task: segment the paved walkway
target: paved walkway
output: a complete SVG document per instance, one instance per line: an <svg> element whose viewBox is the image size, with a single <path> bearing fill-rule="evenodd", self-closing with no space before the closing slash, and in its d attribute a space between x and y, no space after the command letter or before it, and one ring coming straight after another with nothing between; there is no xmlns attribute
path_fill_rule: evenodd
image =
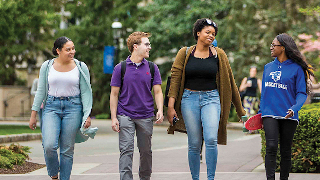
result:
<svg viewBox="0 0 320 180"><path fill-rule="evenodd" d="M249 179L258 180L266 180L265 175L264 168L260 154L261 144L261 140L259 135L245 135L239 130L228 130L228 146L218 145L219 152L216 176L216 180L245 180ZM118 168L118 162L119 154L116 149L118 141L116 133L109 133L110 129L109 123L99 121L100 134L97 134L96 138L85 143L77 144L74 160L74 165L71 178L73 180L104 180L108 179L113 180L119 179ZM185 135L180 133L173 136L165 134L166 127L154 127L153 148L153 167L152 180L187 180L191 179L187 158L187 140ZM0 175L0 180L51 180L48 176L45 168L27 174L19 175ZM33 146L32 162L44 163L44 159L41 153L41 142L37 141L31 141L29 142L22 142L19 144ZM291 173L289 180L320 180L320 174L303 174ZM139 153L137 149L135 149L133 166L134 180L138 180ZM201 165L200 180L206 180L206 166L204 161ZM280 179L278 173L276 179Z"/></svg>

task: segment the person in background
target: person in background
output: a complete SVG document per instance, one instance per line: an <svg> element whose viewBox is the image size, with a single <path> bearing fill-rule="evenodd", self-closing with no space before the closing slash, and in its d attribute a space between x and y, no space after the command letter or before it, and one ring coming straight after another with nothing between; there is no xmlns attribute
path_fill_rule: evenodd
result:
<svg viewBox="0 0 320 180"><path fill-rule="evenodd" d="M29 125L30 129L35 130L37 121L36 116L43 102L43 111L41 121L42 142L48 174L52 179L58 179L58 174L60 171L60 180L69 180L70 178L73 162L74 146L75 142L83 142L87 140L89 136L92 138L96 135L97 128L89 128L91 124L91 120L89 116L92 106L92 92L90 82L90 76L88 68L85 63L81 62L74 58L75 52L75 47L73 42L68 38L63 36L56 39L52 50L53 54L58 57L44 62L41 66L38 85L33 104ZM57 148L60 148L60 163L57 152Z"/></svg>
<svg viewBox="0 0 320 180"><path fill-rule="evenodd" d="M314 103L319 102L320 102L320 82L317 82L316 78L314 76L310 75L311 94L309 94L307 99L305 103L306 104Z"/></svg>
<svg viewBox="0 0 320 180"><path fill-rule="evenodd" d="M254 66L252 66L250 67L249 78L246 77L243 79L239 88L239 91L244 94L242 94L243 98L243 106L246 112L246 116L249 118L255 115L256 115L259 110L259 106L260 102L257 92L258 89L260 94L261 93L262 83L261 79L260 79L256 77L257 73L257 68ZM253 133L254 131L253 132L249 131L249 133Z"/></svg>
<svg viewBox="0 0 320 180"><path fill-rule="evenodd" d="M193 35L197 43L189 48L185 47L181 48L177 54L171 70L171 82L168 95L169 99L167 115L168 119L171 124L168 130L168 134L173 134L173 131L187 132L188 138L188 157L191 174L193 180L199 180L200 162L200 151L203 137L205 142L207 173L208 180L214 180L218 154L217 143L226 145L226 127L231 105L231 101L235 105L239 119L245 115L241 102L239 92L233 76L232 71L227 56L223 50L217 47L211 46L218 32L218 28L215 22L207 18L203 18L196 21L193 28ZM173 117L181 119L173 126Z"/></svg>
<svg viewBox="0 0 320 180"><path fill-rule="evenodd" d="M267 180L275 180L276 159L277 155L278 143L280 144L280 153L281 157L280 168L280 180L288 180L290 169L291 171L291 148L294 136L299 120L299 111L306 100L309 89L307 85L308 75L313 75L309 68L307 63L305 62L292 37L284 33L278 35L274 38L270 47L272 57L276 58L271 62L265 65L262 80L262 87L260 108L259 113L262 113L263 123L263 127L265 131L266 144L265 167Z"/></svg>
<svg viewBox="0 0 320 180"><path fill-rule="evenodd" d="M30 92L31 95L35 96L38 86L38 84L39 78L35 78L33 81Z"/></svg>
<svg viewBox="0 0 320 180"><path fill-rule="evenodd" d="M153 84L149 65L150 62L145 59L149 57L151 46L149 39L150 35L151 34L143 32L135 32L130 34L127 40L127 45L131 54L125 61L126 68L124 76L122 81L121 74L121 63L115 66L112 76L111 83L110 106L112 123L111 125L113 130L119 133L119 145L120 155L119 162L120 180L133 180L132 168L134 145L134 135L136 131L137 143L140 155L139 176L141 180L150 180L152 169L152 158L151 141L153 130L153 121L156 117L156 123L161 123L163 120L163 96L161 86L162 81L159 70L156 64L154 64L154 75ZM154 107L153 98L151 90L153 88L155 100L158 110L154 118Z"/></svg>
<svg viewBox="0 0 320 180"><path fill-rule="evenodd" d="M35 96L37 91L38 87L39 78L36 78L33 80L33 82L31 87L30 94L33 96ZM42 116L43 104L42 102L39 112L38 110L38 115L40 123L40 127L41 126L42 118L41 120ZM38 77L39 77L39 73L38 72Z"/></svg>

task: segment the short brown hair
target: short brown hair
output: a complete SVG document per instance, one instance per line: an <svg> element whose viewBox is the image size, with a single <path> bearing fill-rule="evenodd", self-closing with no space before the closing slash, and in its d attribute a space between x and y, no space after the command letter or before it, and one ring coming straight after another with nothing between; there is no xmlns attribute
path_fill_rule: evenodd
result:
<svg viewBox="0 0 320 180"><path fill-rule="evenodd" d="M133 45L136 44L140 44L141 42L141 38L145 37L149 38L151 35L150 33L142 32L132 32L134 33L130 34L127 40L127 45L130 52L131 54L133 51Z"/></svg>

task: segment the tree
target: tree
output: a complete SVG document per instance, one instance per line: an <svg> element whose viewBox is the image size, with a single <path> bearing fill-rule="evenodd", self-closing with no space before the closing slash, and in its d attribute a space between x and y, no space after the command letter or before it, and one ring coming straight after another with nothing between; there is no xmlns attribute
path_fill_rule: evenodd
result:
<svg viewBox="0 0 320 180"><path fill-rule="evenodd" d="M67 29L58 31L55 37L64 36L71 38L75 45L76 49L76 58L86 63L89 67L92 78L93 98L94 98L92 114L110 113L109 104L110 84L111 74L103 74L103 54L104 46L109 45L114 45L113 36L111 25L116 18L123 24L122 33L122 39L126 38L130 32L130 29L136 29L136 20L140 18L145 18L137 5L141 0L113 0L115 1L107 0L73 0L75 1L65 3L66 10L71 12L72 16L68 18L69 22L69 26ZM125 48L120 50L120 60L122 60L129 55L129 51ZM78 20L79 24L73 23ZM125 44L121 40L120 43Z"/></svg>
<svg viewBox="0 0 320 180"><path fill-rule="evenodd" d="M251 0L228 0L216 1L210 0L206 1L176 0L156 0L144 9L149 13L148 21L141 22L139 29L153 33L151 42L155 48L152 50L151 57L167 57L171 58L175 56L177 50L183 46L189 46L196 43L193 39L192 32L193 24L197 19L207 17L212 19L218 24L219 30L216 38L218 42L218 46L223 48L228 55L237 84L239 84L244 75L248 75L250 65L256 64L259 70L263 70L264 65L272 60L270 56L270 44L277 34L286 32L295 37L303 32L313 32L318 29L319 21L316 17L307 16L299 12L299 9L308 6L315 6L318 2L314 0L272 0L268 1L260 0L255 1ZM166 72L170 69L171 65L167 65Z"/></svg>
<svg viewBox="0 0 320 180"><path fill-rule="evenodd" d="M178 50L184 46L190 46L196 43L192 31L193 25L196 20L205 17L213 19L219 25L220 21L225 17L229 7L226 0L216 1L203 1L181 0L155 0L142 9L148 13L145 19L139 20L138 30L141 31L150 32L152 35L150 39L153 48L151 51L149 60L154 60L159 57L164 57L170 60L158 66L159 68L163 79L165 79L172 65L172 59L176 54Z"/></svg>
<svg viewBox="0 0 320 180"><path fill-rule="evenodd" d="M205 17L211 18L219 24L220 20L226 16L225 12L229 7L225 0L219 1L203 1L181 0L155 0L143 9L150 15L145 19L141 20L137 30L151 32L152 34L151 40L153 47L157 47L152 50L151 57L165 57L163 56L174 57L176 54L177 50L184 46L189 46L195 44L195 41L192 32L193 25L196 20Z"/></svg>
<svg viewBox="0 0 320 180"><path fill-rule="evenodd" d="M316 32L314 36L312 35L302 34L298 35L299 41L298 45L302 48L301 53L305 56L307 61L311 64L314 69L316 70L315 73L316 78L319 80L320 76L320 71L318 71L318 70L320 66L320 32Z"/></svg>
<svg viewBox="0 0 320 180"><path fill-rule="evenodd" d="M1 31L0 36L0 77L1 75L0 85L13 85L20 81L19 80L15 73L16 66L25 62L30 66L35 65L37 56L43 51L47 51L49 43L52 39L52 30L56 23L56 16L54 13L53 6L50 1L34 0L5 0L0 2L0 27Z"/></svg>
<svg viewBox="0 0 320 180"><path fill-rule="evenodd" d="M296 39L299 33L306 32L312 33L317 30L319 22L316 18L313 18L300 13L299 9L308 6L316 5L317 2L313 0L282 0L278 1L274 0L268 1L260 0L256 1L248 0L242 1L230 0L231 9L226 19L225 17L223 24L226 24L227 28L222 34L222 39L224 40L220 45L225 46L226 52L232 52L234 61L233 61L232 66L237 82L240 82L243 77L242 74L248 74L248 69L250 65L255 64L257 65L259 70L262 72L264 65L272 60L270 56L270 44L275 37L277 35L281 33L288 33Z"/></svg>

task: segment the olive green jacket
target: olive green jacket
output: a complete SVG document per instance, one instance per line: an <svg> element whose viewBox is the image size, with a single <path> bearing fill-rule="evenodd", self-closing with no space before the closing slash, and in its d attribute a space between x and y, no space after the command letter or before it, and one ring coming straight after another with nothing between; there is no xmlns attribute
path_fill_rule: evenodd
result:
<svg viewBox="0 0 320 180"><path fill-rule="evenodd" d="M210 47L216 49L218 55L219 61L219 69L217 75L217 81L218 89L220 97L221 109L221 115L219 124L218 137L218 144L226 145L227 141L227 128L226 128L231 106L231 102L233 103L236 109L238 117L240 118L246 114L242 106L242 105L238 89L236 84L234 78L227 56L223 50L219 48L215 47ZM171 82L168 97L172 97L176 99L175 104L175 109L180 120L177 122L175 126L171 126L167 129L169 134L174 134L174 131L186 132L185 124L184 123L181 112L181 101L183 93L185 81L185 68L190 55L195 46L196 45L192 45L186 53L187 47L184 47L180 49L176 57L171 69Z"/></svg>

